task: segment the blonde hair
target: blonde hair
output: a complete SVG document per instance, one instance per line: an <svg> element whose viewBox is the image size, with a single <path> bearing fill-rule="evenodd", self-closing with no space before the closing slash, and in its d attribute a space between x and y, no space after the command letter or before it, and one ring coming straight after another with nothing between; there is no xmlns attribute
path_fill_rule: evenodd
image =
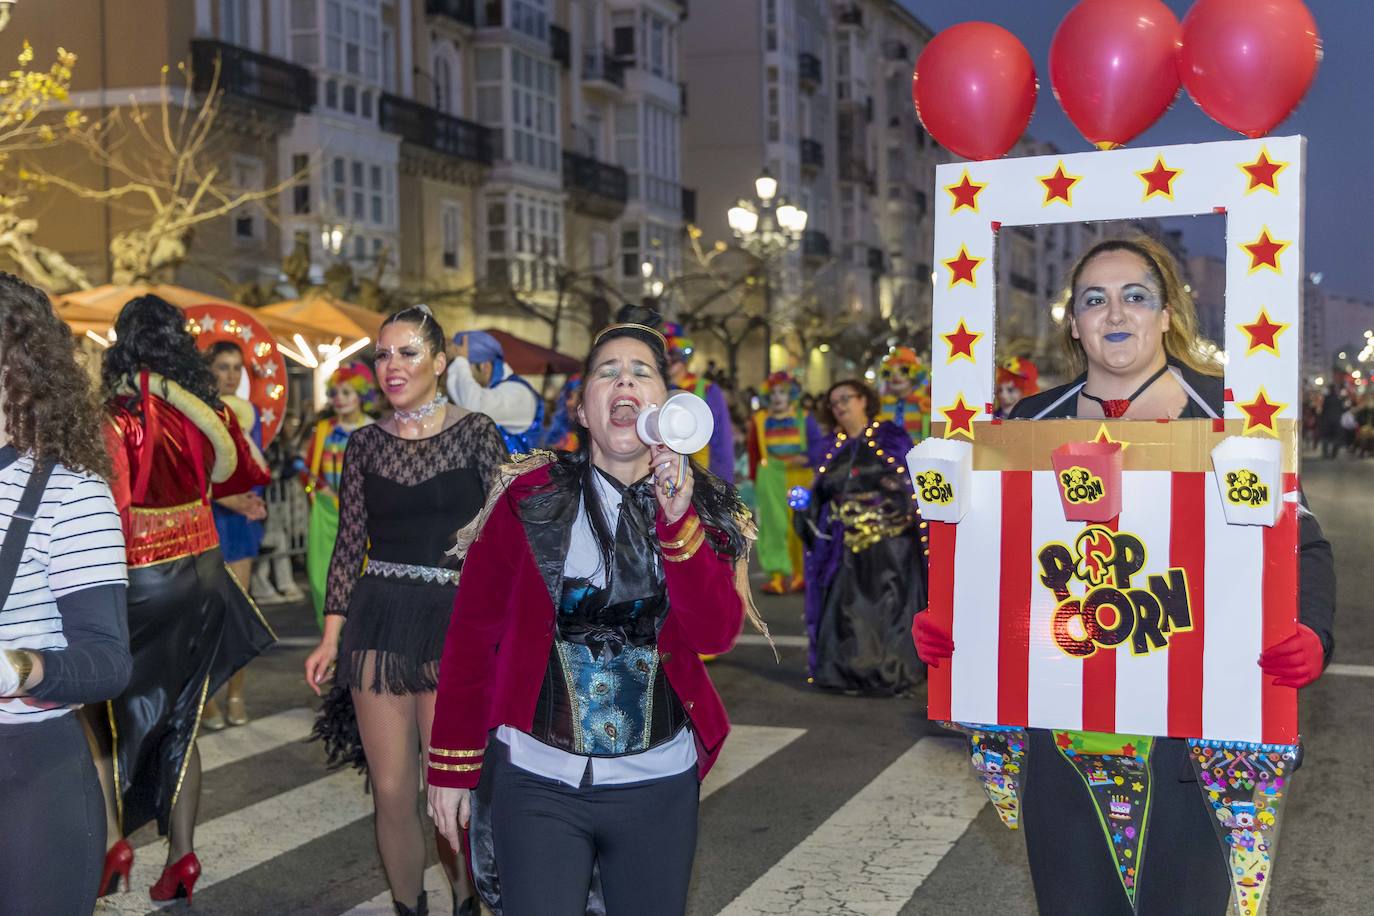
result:
<svg viewBox="0 0 1374 916"><path fill-rule="evenodd" d="M1162 341L1167 359L1202 375L1221 376L1222 369L1203 348L1198 328L1197 308L1191 294L1186 288L1176 261L1168 249L1151 237L1142 234L1127 238L1106 239L1092 246L1075 263L1068 276L1068 317L1072 317L1076 297L1074 293L1083 270L1090 261L1099 255L1119 251L1129 252L1141 258L1159 286L1164 305L1170 311L1170 323ZM1081 342L1074 338L1071 320L1062 323L1061 345L1075 375L1087 370L1087 360Z"/></svg>

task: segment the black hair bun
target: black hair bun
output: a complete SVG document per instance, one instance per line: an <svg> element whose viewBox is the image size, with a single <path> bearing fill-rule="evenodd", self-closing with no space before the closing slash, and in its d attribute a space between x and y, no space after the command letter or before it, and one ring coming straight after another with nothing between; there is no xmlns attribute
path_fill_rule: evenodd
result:
<svg viewBox="0 0 1374 916"><path fill-rule="evenodd" d="M621 307L616 316L615 323L620 324L640 324L660 331L663 323L663 316L656 310L651 307L637 304L626 304Z"/></svg>

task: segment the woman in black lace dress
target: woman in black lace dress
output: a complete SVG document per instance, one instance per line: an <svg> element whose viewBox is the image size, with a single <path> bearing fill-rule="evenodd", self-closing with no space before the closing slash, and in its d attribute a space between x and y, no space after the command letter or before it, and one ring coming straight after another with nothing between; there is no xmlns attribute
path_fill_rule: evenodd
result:
<svg viewBox="0 0 1374 916"><path fill-rule="evenodd" d="M376 349L376 375L395 411L391 418L356 431L348 443L340 487L340 525L328 576L323 639L305 662L306 679L317 694L337 663L335 682L315 731L327 741L332 759L364 764L348 737L354 712L374 798L378 847L398 914L428 912L422 881L427 849L416 801L422 784L421 755L430 742L439 661L458 583L459 565L447 555L458 531L477 517L499 466L508 457L503 440L491 418L449 405L439 383L446 368L445 335L427 308L420 305L394 314L383 324Z"/></svg>

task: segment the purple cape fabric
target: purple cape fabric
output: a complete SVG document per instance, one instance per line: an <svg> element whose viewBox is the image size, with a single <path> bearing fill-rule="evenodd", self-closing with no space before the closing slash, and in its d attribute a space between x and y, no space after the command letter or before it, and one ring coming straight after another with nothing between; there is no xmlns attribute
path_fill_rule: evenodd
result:
<svg viewBox="0 0 1374 916"><path fill-rule="evenodd" d="M804 615L808 638L808 671L814 671L816 660L816 643L818 626L826 592L841 564L844 550L844 527L833 511L833 505L828 501L819 507L817 526L819 533L812 548L806 552L805 563L806 586ZM878 448L904 462L907 452L913 447L911 439L903 429L890 421L884 421L879 425L874 437ZM848 461L851 450L862 447L863 437L848 441L832 455L830 463ZM831 438L824 442L824 450L818 454L821 461L836 441ZM912 490L908 474L901 474L907 489ZM820 473L811 488L814 494Z"/></svg>

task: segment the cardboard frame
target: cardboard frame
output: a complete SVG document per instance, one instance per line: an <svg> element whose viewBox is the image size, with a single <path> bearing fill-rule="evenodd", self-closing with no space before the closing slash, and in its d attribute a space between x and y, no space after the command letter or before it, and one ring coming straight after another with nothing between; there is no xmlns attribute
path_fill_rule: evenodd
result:
<svg viewBox="0 0 1374 916"><path fill-rule="evenodd" d="M930 716L972 722L1281 743L1296 740L1296 693L1254 673L1258 647L1276 642L1296 627L1297 500L1305 139L1298 136L942 165L937 169L932 374L933 434L972 443L972 500L961 523L931 522L931 613L954 634L955 658L931 672ZM997 296L994 266L1001 227L1209 214L1226 216L1225 396L1222 419L1167 422L1061 420L1029 423L993 421ZM1063 527L1065 537L1086 524L1050 518L1051 452L1068 442L1123 441L1121 532L1130 524L1151 532L1176 555L1187 545L1207 558L1171 557L1188 574L1197 627L1177 630L1165 649L1132 659L1117 646L1069 664L1046 648L1045 619L1059 601L1037 584L1040 533ZM1274 497L1285 503L1274 527L1227 525L1210 453L1225 437L1236 435L1270 437L1280 442L1282 478ZM1225 678L1235 677L1228 700L1215 699ZM1164 571L1158 555L1138 575ZM979 562L997 568L996 576L978 575ZM1000 557L986 546L1001 542Z"/></svg>

